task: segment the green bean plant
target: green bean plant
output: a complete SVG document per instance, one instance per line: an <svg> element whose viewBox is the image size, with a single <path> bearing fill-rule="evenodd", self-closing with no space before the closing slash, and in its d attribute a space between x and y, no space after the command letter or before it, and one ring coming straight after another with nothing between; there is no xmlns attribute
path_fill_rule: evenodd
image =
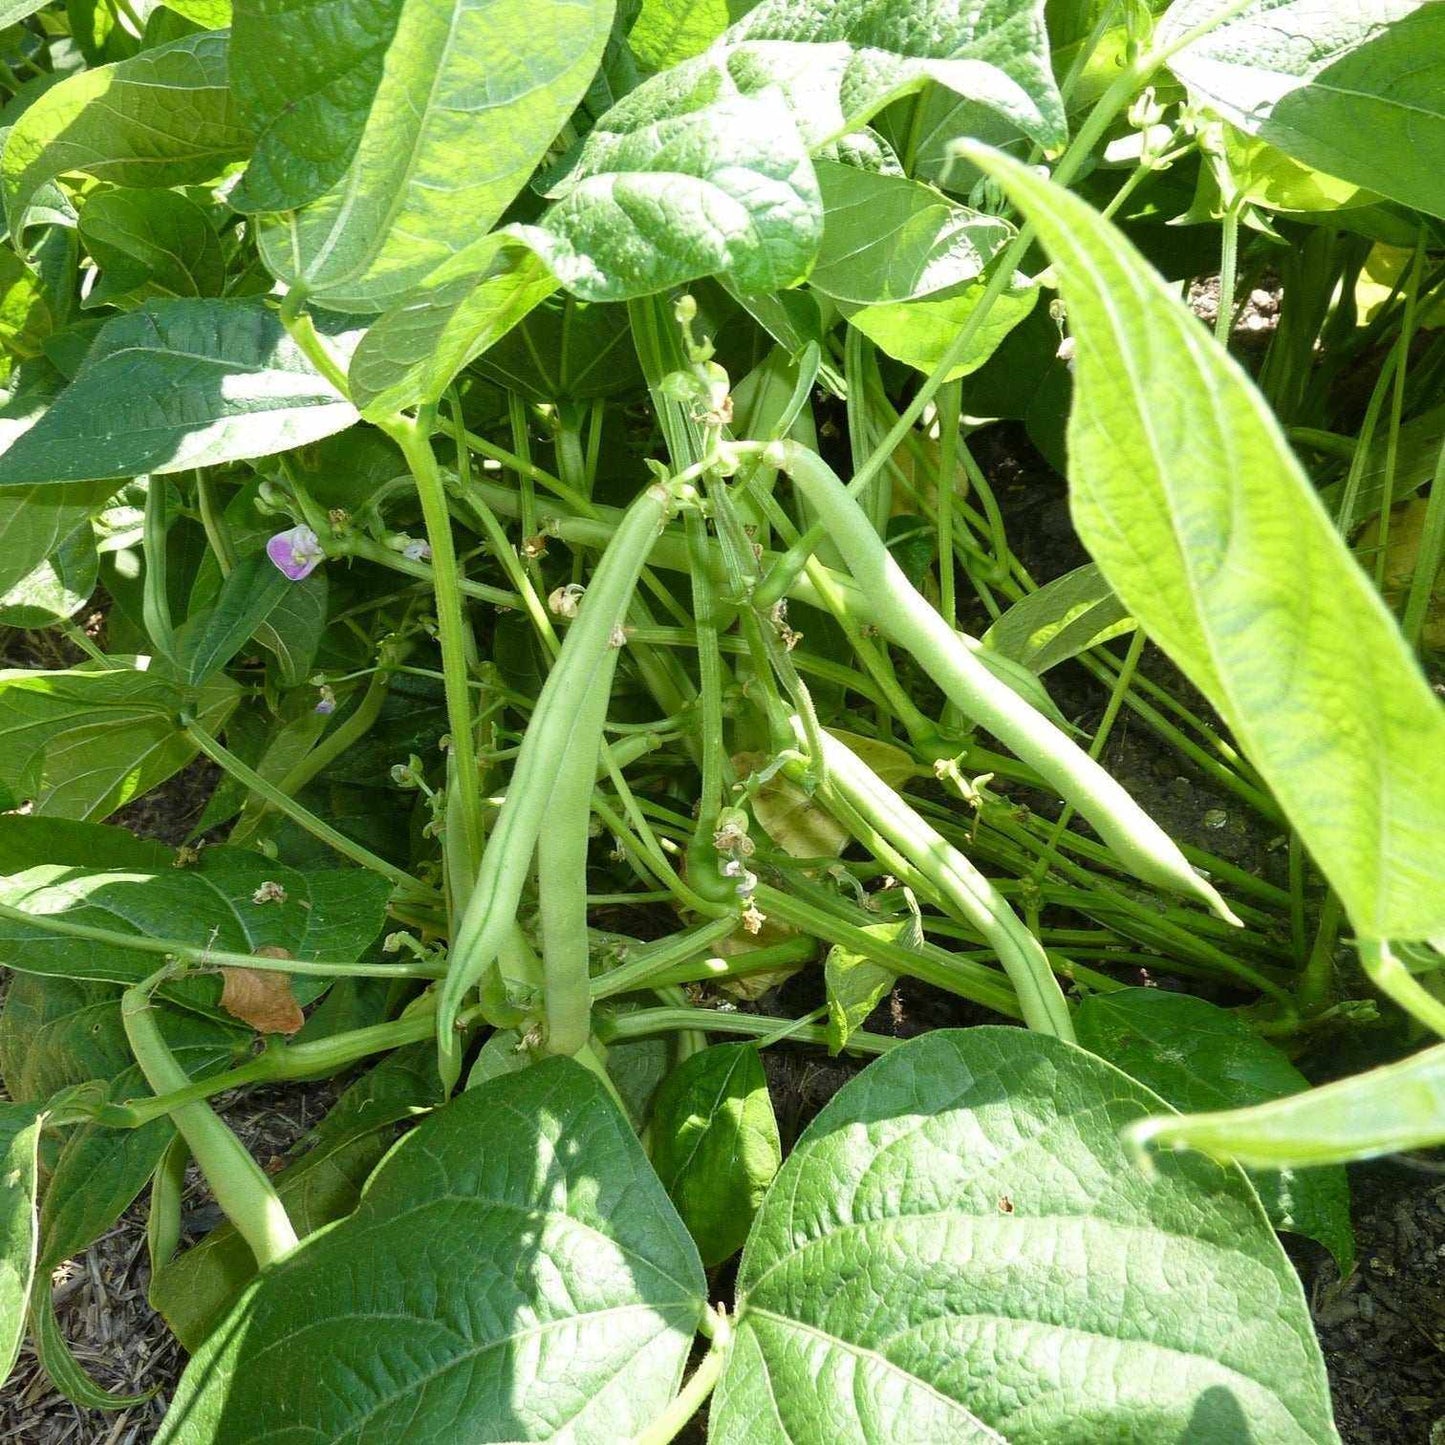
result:
<svg viewBox="0 0 1445 1445"><path fill-rule="evenodd" d="M154 1306L190 1357L157 1436L168 1445L397 1441L792 1442L1336 1441L1325 1366L1281 1230L1353 1262L1346 1162L1445 1142L1445 956L1445 588L1445 6L1418 0L728 0L72 0L0 2L0 613L8 670L0 671L0 1367L32 1348L58 1392L93 1411L138 1403L95 1382L67 1344L50 1279L141 1201ZM216 1100L254 1086L321 1082L330 1108L276 1169L256 1161ZM812 1118L780 1106L820 1054L851 1075ZM198 1188L226 1222L198 1233Z"/></svg>

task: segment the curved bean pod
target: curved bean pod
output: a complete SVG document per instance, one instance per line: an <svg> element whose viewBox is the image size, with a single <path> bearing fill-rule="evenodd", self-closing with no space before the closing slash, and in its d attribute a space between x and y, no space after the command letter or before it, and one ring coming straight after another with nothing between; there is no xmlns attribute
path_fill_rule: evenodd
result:
<svg viewBox="0 0 1445 1445"><path fill-rule="evenodd" d="M885 634L913 655L959 708L989 731L1046 780L1090 822L1124 865L1138 878L1160 888L1194 896L1231 923L1239 922L1215 889L1192 869L1179 848L1108 772L1062 732L986 669L945 621L913 587L843 483L821 458L793 441L770 444L764 459L787 474L817 511L857 583L868 598L874 620Z"/></svg>
<svg viewBox="0 0 1445 1445"><path fill-rule="evenodd" d="M1074 1042L1070 1010L1041 945L991 883L962 853L952 846L846 745L824 731L822 735L829 789L836 789L843 799L929 879L948 902L989 941L1015 990L1026 1026ZM794 719L794 730L802 738L801 725Z"/></svg>

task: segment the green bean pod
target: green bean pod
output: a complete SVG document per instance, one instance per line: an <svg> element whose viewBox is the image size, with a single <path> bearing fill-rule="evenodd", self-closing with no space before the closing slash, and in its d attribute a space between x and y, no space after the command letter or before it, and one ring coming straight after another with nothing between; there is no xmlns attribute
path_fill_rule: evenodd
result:
<svg viewBox="0 0 1445 1445"><path fill-rule="evenodd" d="M590 948L585 885L592 795L618 649L614 645L593 677L587 696L572 700L577 714L577 738L560 760L548 807L549 817L537 840L538 893L544 976L545 1047L548 1053L573 1055L586 1046L591 1034Z"/></svg>
<svg viewBox="0 0 1445 1445"><path fill-rule="evenodd" d="M438 1001L439 1072L449 1090L460 1076L460 1045L454 1025L463 999L493 965L506 933L512 926L543 824L568 821L549 816L560 770L575 748L586 754L591 769L597 757L600 722L582 715L578 705L615 666L617 650L613 642L653 543L673 504L666 487L653 483L634 500L613 533L541 693L521 745L503 803L482 856L478 876L452 940L447 974Z"/></svg>
<svg viewBox="0 0 1445 1445"><path fill-rule="evenodd" d="M1123 864L1137 877L1154 886L1196 897L1229 922L1239 922L1215 889L1192 869L1178 847L1104 768L979 662L959 636L911 585L846 487L822 459L795 442L772 443L765 454L769 463L786 472L817 510L867 600L874 620L883 632L918 660L954 704L1006 745L1088 819Z"/></svg>
<svg viewBox="0 0 1445 1445"><path fill-rule="evenodd" d="M991 944L1016 992L1026 1026L1071 1042L1075 1039L1069 1007L1041 945L989 880L847 746L825 731L822 736L829 789L836 789L844 801L882 835L933 884L943 898ZM802 727L795 718L794 727L801 741Z"/></svg>
<svg viewBox="0 0 1445 1445"><path fill-rule="evenodd" d="M207 1103L199 1100L174 1107L169 1114L206 1178L217 1203L251 1248L259 1266L265 1267L297 1244L297 1235L271 1182L239 1140ZM176 1061L159 1028L150 994L159 976L125 990L121 1002L122 1020L131 1049L153 1092L159 1095L187 1087L193 1081Z"/></svg>

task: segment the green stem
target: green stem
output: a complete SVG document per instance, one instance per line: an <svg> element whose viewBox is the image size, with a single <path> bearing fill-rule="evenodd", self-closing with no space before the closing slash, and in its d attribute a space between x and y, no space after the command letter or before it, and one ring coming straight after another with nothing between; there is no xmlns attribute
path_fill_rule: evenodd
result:
<svg viewBox="0 0 1445 1445"><path fill-rule="evenodd" d="M434 408L423 408L415 420L397 418L382 427L399 444L415 479L431 553L431 563L444 676L444 689L457 785L461 788L460 813L464 832L462 860L466 876L474 876L482 852L483 834L479 776L469 689L469 634L459 586L460 577L445 486L430 439Z"/></svg>
<svg viewBox="0 0 1445 1445"><path fill-rule="evenodd" d="M929 944L916 949L890 942L841 917L836 910L764 883L755 888L753 898L766 917L785 923L870 960L898 974L911 977L972 1001L1010 1018L1020 1018L1023 1011L1011 985L996 970Z"/></svg>
<svg viewBox="0 0 1445 1445"><path fill-rule="evenodd" d="M692 1376L659 1416L632 1439L632 1445L669 1445L697 1414L711 1394L719 1380L731 1353L732 1331L726 1316L720 1312L714 1316L712 1345Z"/></svg>
<svg viewBox="0 0 1445 1445"><path fill-rule="evenodd" d="M364 737L377 722L389 692L392 672L383 666L372 673L367 689L356 708L283 776L276 786L281 793L293 798L311 781ZM240 820L229 838L230 843L239 844L251 836L272 806L264 800L261 807Z"/></svg>
<svg viewBox="0 0 1445 1445"><path fill-rule="evenodd" d="M1307 1016L1317 1012L1330 1003L1335 991L1335 955L1343 912L1337 897L1332 892L1327 895L1321 910L1314 941L1296 990L1300 1009Z"/></svg>
<svg viewBox="0 0 1445 1445"><path fill-rule="evenodd" d="M198 469L195 473L199 514L210 545L215 555L223 577L228 576L235 566L235 555L229 529L223 514L216 504L208 473L205 469Z"/></svg>
<svg viewBox="0 0 1445 1445"><path fill-rule="evenodd" d="M207 1180L220 1207L250 1247L261 1269L275 1262L297 1244L297 1235L269 1179L230 1129L204 1101L175 1106L168 1112ZM152 1090L159 1095L186 1087L191 1081L173 1056L160 1031L150 995L155 986L173 973L169 966L124 993L121 1002L122 1021L133 1053Z"/></svg>
<svg viewBox="0 0 1445 1445"><path fill-rule="evenodd" d="M764 1039L777 1031L779 1021L773 1017L711 1009L678 1007L637 1010L598 1018L597 1035L606 1043L692 1030ZM844 1050L877 1057L903 1041L857 1030L849 1036ZM832 1042L827 1026L805 1025L789 1035L790 1041L826 1046Z"/></svg>
<svg viewBox="0 0 1445 1445"><path fill-rule="evenodd" d="M1237 278L1239 219L1239 203L1227 207L1222 220L1221 254L1218 303L1214 329L1215 340L1227 351L1232 334Z"/></svg>
<svg viewBox="0 0 1445 1445"><path fill-rule="evenodd" d="M1441 447L1433 477L1420 536L1416 565L1407 599L1402 626L1405 635L1412 647L1418 647L1445 552L1445 446Z"/></svg>
<svg viewBox="0 0 1445 1445"><path fill-rule="evenodd" d="M961 403L961 380L942 384L938 393L939 463L937 486L937 539L940 600L939 610L950 627L957 629L956 583L953 538L953 519Z"/></svg>
<svg viewBox="0 0 1445 1445"><path fill-rule="evenodd" d="M351 861L390 880L407 894L434 897L434 890L327 824L263 777L203 729L196 721L182 715L183 730L200 750L245 786L308 832Z"/></svg>
<svg viewBox="0 0 1445 1445"><path fill-rule="evenodd" d="M1133 679L1144 646L1145 636L1142 629L1136 628L1101 721L1088 749L1089 756L1097 761L1100 757ZM1070 804L1065 804L1038 860L1033 875L1035 883L1041 882L1049 870L1061 840L1075 812Z"/></svg>

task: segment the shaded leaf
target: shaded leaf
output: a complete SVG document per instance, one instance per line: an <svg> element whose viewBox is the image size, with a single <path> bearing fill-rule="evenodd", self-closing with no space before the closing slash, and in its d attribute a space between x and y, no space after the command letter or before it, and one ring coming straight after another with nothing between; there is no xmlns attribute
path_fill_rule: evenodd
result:
<svg viewBox="0 0 1445 1445"><path fill-rule="evenodd" d="M1040 674L1102 643L1134 630L1132 618L1104 579L1097 564L1089 563L1049 582L1012 605L990 627L981 639L985 645Z"/></svg>
<svg viewBox="0 0 1445 1445"><path fill-rule="evenodd" d="M46 413L0 456L0 486L78 481L101 475L116 478L184 470L291 449L351 426L358 414L309 364L272 309L259 300L198 300L152 301L138 311L114 317L104 325L74 379Z"/></svg>
<svg viewBox="0 0 1445 1445"><path fill-rule="evenodd" d="M1203 999L1146 988L1131 988L1085 998L1074 1016L1078 1042L1146 1085L1182 1113L1243 1106L1307 1090L1308 1082L1289 1060L1236 1016ZM1254 1172L1250 1177L1274 1226L1314 1238L1332 1252L1344 1277L1353 1266L1354 1249L1348 1181L1342 1168Z"/></svg>
<svg viewBox="0 0 1445 1445"><path fill-rule="evenodd" d="M296 586L262 551L241 558L225 579L213 604L192 614L176 633L177 655L186 672L187 683L198 686L224 667L260 628Z"/></svg>
<svg viewBox="0 0 1445 1445"><path fill-rule="evenodd" d="M192 200L174 190L119 188L88 197L80 213L79 228L81 238L102 275L86 297L85 307L113 304L123 298L148 299L154 297L196 298L221 296L227 275L220 240L206 212Z"/></svg>
<svg viewBox="0 0 1445 1445"><path fill-rule="evenodd" d="M782 1159L778 1129L758 1049L750 1043L718 1044L692 1054L668 1075L657 1092L652 1113L652 1164L696 1243L705 1267L722 1263L742 1246L758 1206Z"/></svg>
<svg viewBox="0 0 1445 1445"><path fill-rule="evenodd" d="M32 800L37 812L84 820L100 820L160 784L196 756L197 750L180 725L179 716L189 698L185 691L164 676L123 666L108 670L84 665L66 671L0 671L0 795L9 794L8 808ZM197 721L212 734L221 729L240 693L234 681L222 675L209 681L194 697L192 708Z"/></svg>

